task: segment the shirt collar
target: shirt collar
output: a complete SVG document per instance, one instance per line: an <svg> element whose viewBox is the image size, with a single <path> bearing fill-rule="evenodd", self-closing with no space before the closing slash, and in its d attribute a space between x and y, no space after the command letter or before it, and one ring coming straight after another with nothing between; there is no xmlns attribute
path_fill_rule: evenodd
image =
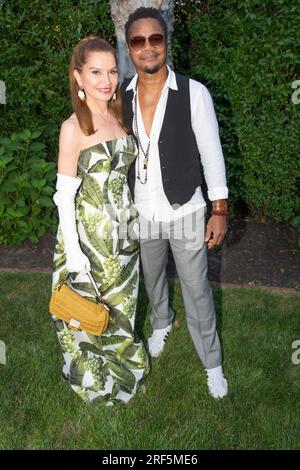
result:
<svg viewBox="0 0 300 470"><path fill-rule="evenodd" d="M178 91L177 81L176 80L176 76L173 70L167 65L168 73L169 71L168 76L162 91L163 91L168 88ZM131 90L135 92L138 75L136 73L128 85L126 89L126 92Z"/></svg>

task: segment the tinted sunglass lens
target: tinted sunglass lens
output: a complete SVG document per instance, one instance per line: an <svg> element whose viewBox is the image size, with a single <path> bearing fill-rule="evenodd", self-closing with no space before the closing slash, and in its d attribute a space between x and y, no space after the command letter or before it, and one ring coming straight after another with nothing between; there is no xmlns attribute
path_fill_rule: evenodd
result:
<svg viewBox="0 0 300 470"><path fill-rule="evenodd" d="M133 49L140 49L144 47L146 40L145 38L141 36L139 38L138 36L130 39L130 44Z"/></svg>
<svg viewBox="0 0 300 470"><path fill-rule="evenodd" d="M162 44L164 40L164 37L160 34L154 34L149 37L149 40L150 44L152 47L156 47Z"/></svg>
<svg viewBox="0 0 300 470"><path fill-rule="evenodd" d="M145 46L147 38L146 38L142 36L137 36L130 39L130 44L133 49L137 50L141 49ZM150 42L151 47L157 47L161 45L164 41L164 36L160 34L153 34L148 38L149 44Z"/></svg>

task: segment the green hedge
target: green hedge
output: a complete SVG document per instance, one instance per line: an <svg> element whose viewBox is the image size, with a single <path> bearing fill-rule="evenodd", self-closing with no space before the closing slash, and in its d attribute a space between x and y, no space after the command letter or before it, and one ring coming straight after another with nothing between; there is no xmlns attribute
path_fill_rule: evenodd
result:
<svg viewBox="0 0 300 470"><path fill-rule="evenodd" d="M18 244L24 240L28 239L36 243L40 237L44 235L47 229L56 227L56 221L53 217L53 205L54 181L56 177L56 163L46 161L45 145L39 141L42 135L41 131L31 131L27 128L24 132L14 133L8 138L0 138L0 244Z"/></svg>
<svg viewBox="0 0 300 470"><path fill-rule="evenodd" d="M243 198L252 214L264 218L272 218L279 221L292 219L300 208L299 192L300 168L298 161L300 136L299 115L300 106L292 103L292 82L300 78L299 71L300 56L296 48L299 43L299 4L286 0L269 1L271 0L223 1L211 0L207 2L191 2L186 23L189 37L188 63L185 58L185 67L191 75L204 81L212 92L216 101L222 139L226 159L231 199L235 201Z"/></svg>
<svg viewBox="0 0 300 470"><path fill-rule="evenodd" d="M42 2L35 0L16 0L12 2L3 0L0 4L0 34L1 38L0 77L6 84L6 105L0 107L0 244L18 244L27 238L36 243L49 227L56 229L57 218L53 217L54 207L52 199L56 174L54 163L46 163L45 158L56 163L58 151L58 136L61 122L72 112L69 94L68 67L73 46L86 34L96 34L114 42L114 30L111 20L109 2L96 0L73 1L69 0L54 0Z"/></svg>
<svg viewBox="0 0 300 470"><path fill-rule="evenodd" d="M300 172L298 162L300 127L297 120L300 105L291 104L292 82L299 79L299 56L296 52L298 37L299 13L296 6L288 0L265 1L251 0L243 1L223 0L197 1L176 1L176 21L173 42L174 63L177 70L200 80L207 85L215 101L226 162L231 203L245 202L251 215L283 221L293 219L300 209L300 201L298 191ZM7 138L14 132L19 136L37 135L34 131L43 131L38 140L45 145L43 157L54 162L57 158L59 125L71 112L68 79L68 66L72 49L80 39L90 33L95 33L114 43L114 29L110 15L110 6L108 0L52 0L48 2L33 0L0 1L0 34L1 38L0 79L5 81L7 104L0 106L0 136ZM16 207L18 197L14 198L3 190L4 178L0 186L2 202L6 201L6 218L0 234L0 243L11 242L11 238L4 234L9 225L8 214L15 230L19 230L16 220L21 209ZM21 223L20 236L16 243L27 237L35 240L44 233L44 228L37 230L34 221L29 235L31 225ZM3 177L5 163L3 159L9 149L1 149L0 162ZM49 206L41 226L47 227L50 210ZM19 158L25 158L25 154L19 149ZM12 197L10 210L7 205ZM42 221L42 213L37 218Z"/></svg>
<svg viewBox="0 0 300 470"><path fill-rule="evenodd" d="M48 158L55 161L57 157L57 138L61 122L72 113L69 95L68 70L72 49L81 38L88 34L96 34L106 38L110 41L114 41L114 30L110 15L110 9L109 2L105 0L85 0L81 1L61 0L42 1L36 0L14 0L13 2L4 0L0 5L0 31L1 43L0 66L0 79L6 82L6 90L7 102L6 106L0 106L1 133L5 135L26 128L34 129L44 127L45 131L43 135L48 149Z"/></svg>

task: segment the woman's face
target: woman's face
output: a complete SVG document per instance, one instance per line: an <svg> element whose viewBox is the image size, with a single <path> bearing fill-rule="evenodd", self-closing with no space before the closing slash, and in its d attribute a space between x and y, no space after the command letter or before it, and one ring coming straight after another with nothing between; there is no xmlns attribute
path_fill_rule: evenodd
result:
<svg viewBox="0 0 300 470"><path fill-rule="evenodd" d="M118 74L116 61L114 55L110 52L91 52L88 56L86 62L83 67L81 72L74 70L75 77L79 86L84 88L87 99L106 101L106 102L110 100L115 92L118 84Z"/></svg>

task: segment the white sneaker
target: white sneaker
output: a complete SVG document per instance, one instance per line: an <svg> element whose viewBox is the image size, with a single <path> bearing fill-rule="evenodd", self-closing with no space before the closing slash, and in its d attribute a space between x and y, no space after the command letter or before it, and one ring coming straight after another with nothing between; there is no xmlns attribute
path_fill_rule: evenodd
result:
<svg viewBox="0 0 300 470"><path fill-rule="evenodd" d="M169 325L165 328L161 329L154 329L152 335L148 340L148 346L149 352L152 357L158 357L162 352L164 348L165 344L165 342L172 329L172 325L173 324Z"/></svg>
<svg viewBox="0 0 300 470"><path fill-rule="evenodd" d="M206 369L207 379L208 388L210 393L214 398L218 399L222 398L227 395L228 391L228 384L226 379L223 374L222 367L223 366L219 366L211 369Z"/></svg>

